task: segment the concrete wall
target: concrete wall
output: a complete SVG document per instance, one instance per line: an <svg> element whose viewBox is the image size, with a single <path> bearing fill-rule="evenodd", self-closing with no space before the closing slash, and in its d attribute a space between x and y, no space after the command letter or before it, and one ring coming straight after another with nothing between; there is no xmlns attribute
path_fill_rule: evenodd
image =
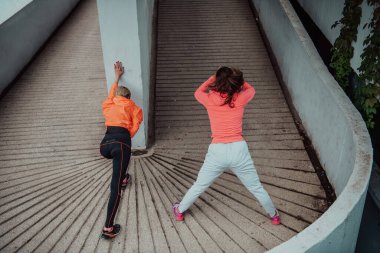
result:
<svg viewBox="0 0 380 253"><path fill-rule="evenodd" d="M79 0L51 0L47 1L43 0L24 1L26 0L6 4L0 3L1 10L0 39L0 93L8 86L25 66L63 20L75 6Z"/></svg>
<svg viewBox="0 0 380 253"><path fill-rule="evenodd" d="M152 36L152 29L155 0L137 0L137 5L139 33L140 42L141 60L141 75L143 86L143 104L145 111L145 125L146 147L150 140L148 140L149 136L149 127L153 127L152 122L148 122L153 118L150 118L153 112L148 111L154 109L152 104L154 96L154 87L155 83L151 83L151 70L152 63L155 64L155 60L152 62L152 46L154 42ZM152 130L154 133L154 129L150 129L152 133Z"/></svg>
<svg viewBox="0 0 380 253"><path fill-rule="evenodd" d="M7 1L4 0L0 2L0 24L4 23L4 22L10 18L16 13L23 8L28 4L34 0L29 0Z"/></svg>
<svg viewBox="0 0 380 253"><path fill-rule="evenodd" d="M340 30L339 26L333 29L330 28L335 22L341 19L345 0L333 0L335 1L327 0L312 1L308 0L297 0L300 4L313 20L315 23L324 34L331 44L334 44L335 40L339 36ZM351 61L352 68L358 72L357 69L360 65L361 61L360 55L362 54L363 50L363 42L366 37L369 33L369 28L363 29L364 24L369 22L372 16L373 7L368 6L367 2L368 1L364 0L361 6L362 10L362 16L360 24L358 28L358 32L357 41L353 43L354 49L354 55Z"/></svg>
<svg viewBox="0 0 380 253"><path fill-rule="evenodd" d="M269 251L272 252L354 252L361 217L372 164L372 150L369 136L365 125L359 113L351 103L334 79L329 73L319 56L312 42L297 16L288 0L252 0L259 17L259 21L262 25L280 69L283 80L291 96L294 105L311 140L328 177L336 192L338 197L332 206L316 221L303 231L288 241Z"/></svg>
<svg viewBox="0 0 380 253"><path fill-rule="evenodd" d="M124 85L130 89L132 94L132 99L144 110L144 120L140 127L139 131L133 139L133 148L142 149L146 148L148 132L148 125L149 97L150 55L152 19L154 0L97 0L103 52L107 84L109 89L114 79L113 63L118 60L122 61L125 67L125 73L121 80L120 85Z"/></svg>

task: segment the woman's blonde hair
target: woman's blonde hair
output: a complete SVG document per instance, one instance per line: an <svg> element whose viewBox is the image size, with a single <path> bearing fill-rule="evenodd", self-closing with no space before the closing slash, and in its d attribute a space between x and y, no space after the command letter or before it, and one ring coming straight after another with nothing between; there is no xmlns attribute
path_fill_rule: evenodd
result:
<svg viewBox="0 0 380 253"><path fill-rule="evenodd" d="M122 96L126 98L130 98L131 97L131 93L129 89L123 86L119 86L116 91L116 94L114 95L118 96Z"/></svg>

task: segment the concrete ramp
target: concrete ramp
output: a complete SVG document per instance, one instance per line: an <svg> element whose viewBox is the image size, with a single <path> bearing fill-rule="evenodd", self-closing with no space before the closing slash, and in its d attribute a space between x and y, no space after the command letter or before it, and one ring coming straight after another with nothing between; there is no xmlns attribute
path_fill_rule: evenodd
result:
<svg viewBox="0 0 380 253"><path fill-rule="evenodd" d="M123 226L122 233L111 242L99 238L104 221L109 192L112 163L100 156L98 146L105 130L100 104L106 96L106 89L95 0L83 0L0 102L0 252L263 252L286 241L315 221L326 209L325 193L310 161L271 64L266 50L247 1L231 0L189 1L159 0L155 121L156 143L147 155L133 157L129 169L133 181L123 193L116 221ZM255 87L257 94L246 110L244 125L244 133L262 182L280 211L284 225L273 226L262 208L231 172L224 173L190 209L184 222L176 222L171 215L171 203L180 199L195 180L210 141L210 130L206 110L193 98L193 91L220 65L237 66L244 72L245 79Z"/></svg>

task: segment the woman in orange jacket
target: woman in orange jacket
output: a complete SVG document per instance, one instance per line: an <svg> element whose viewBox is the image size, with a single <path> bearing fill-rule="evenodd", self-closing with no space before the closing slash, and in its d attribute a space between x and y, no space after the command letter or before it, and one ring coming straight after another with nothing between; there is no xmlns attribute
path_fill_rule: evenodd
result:
<svg viewBox="0 0 380 253"><path fill-rule="evenodd" d="M115 75L115 82L113 83L107 98L102 104L105 123L107 130L105 135L100 145L100 152L102 156L109 159L113 159L113 171L111 183L111 192L108 205L106 221L102 233L102 238L109 239L114 238L120 231L122 227L118 224L114 224L114 220L119 204L121 196L121 189L127 186L129 176L127 170L131 154L131 138L136 134L143 119L142 110L130 99L131 95L130 91L125 87L117 85L124 72L124 69L121 62L117 61L114 65Z"/></svg>

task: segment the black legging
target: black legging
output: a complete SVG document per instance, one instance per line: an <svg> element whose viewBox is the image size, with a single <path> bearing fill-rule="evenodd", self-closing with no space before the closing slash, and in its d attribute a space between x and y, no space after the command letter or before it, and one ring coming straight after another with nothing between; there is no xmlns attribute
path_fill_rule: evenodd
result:
<svg viewBox="0 0 380 253"><path fill-rule="evenodd" d="M119 205L121 194L121 190L122 182L126 176L128 166L131 154L131 140L130 135L127 129L120 127L107 127L107 131L100 145L100 152L102 156L109 159L113 159L113 171L111 183L111 192L107 212L107 217L105 223L105 227L112 227L114 224L114 219Z"/></svg>

